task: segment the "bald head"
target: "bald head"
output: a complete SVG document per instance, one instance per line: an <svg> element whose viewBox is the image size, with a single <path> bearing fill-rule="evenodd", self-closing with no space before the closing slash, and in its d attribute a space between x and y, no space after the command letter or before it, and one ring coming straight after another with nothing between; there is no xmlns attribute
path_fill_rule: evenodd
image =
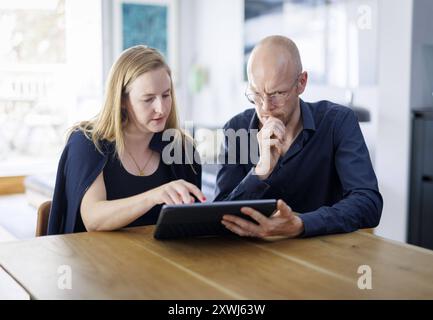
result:
<svg viewBox="0 0 433 320"><path fill-rule="evenodd" d="M289 38L282 36L272 36L265 38L257 44L252 53L248 62L248 75L249 79L253 72L262 76L262 72L272 73L269 75L273 77L280 76L281 72L289 73L290 77L295 77L302 72L302 65L299 51L295 43Z"/></svg>
<svg viewBox="0 0 433 320"><path fill-rule="evenodd" d="M247 96L252 97L258 117L262 126L270 117L280 119L284 125L294 128L299 125L300 113L300 101L299 97L304 91L306 87L308 76L307 72L302 72L302 65L299 52L295 43L291 40L282 36L272 36L264 39L255 47L248 62L248 81L249 83ZM265 95L276 99L264 99ZM276 96L281 98L277 101Z"/></svg>

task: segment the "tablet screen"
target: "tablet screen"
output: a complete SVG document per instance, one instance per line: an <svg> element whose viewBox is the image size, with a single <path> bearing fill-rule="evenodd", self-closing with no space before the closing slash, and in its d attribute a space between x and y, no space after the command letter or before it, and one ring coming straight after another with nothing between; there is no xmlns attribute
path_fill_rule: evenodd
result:
<svg viewBox="0 0 433 320"><path fill-rule="evenodd" d="M191 237L212 236L232 233L221 224L222 217L226 214L234 215L255 222L254 220L244 214L240 211L242 207L250 207L260 212L266 216L270 216L276 209L276 199L268 199L266 200L253 200L231 201L177 205L164 205L161 210L155 230L154 237L157 239L165 239Z"/></svg>

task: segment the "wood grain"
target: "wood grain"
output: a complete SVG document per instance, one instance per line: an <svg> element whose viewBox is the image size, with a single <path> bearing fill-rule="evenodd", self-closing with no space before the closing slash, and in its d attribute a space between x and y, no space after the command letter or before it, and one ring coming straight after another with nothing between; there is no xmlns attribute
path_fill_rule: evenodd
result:
<svg viewBox="0 0 433 320"><path fill-rule="evenodd" d="M364 291L368 298L395 299L433 299L433 251L427 250L417 247L404 244L400 244L363 232L356 232L348 235L337 235L313 238L303 241L299 239L283 242L271 242L265 243L255 242L256 246L274 253L297 261L307 266L316 266L340 276L357 282L359 276L358 271L359 266L368 265L372 271L372 280L373 290Z"/></svg>
<svg viewBox="0 0 433 320"><path fill-rule="evenodd" d="M433 299L433 251L392 242L364 232L304 239L269 241L263 241L231 237L221 237L164 241L158 241L153 238L154 227L150 226L114 232L88 233L44 237L24 241L0 244L0 264L36 299ZM360 265L369 265L372 270L372 290L359 290L357 283L360 276L357 272ZM71 266L72 275L72 289L62 290L58 286L59 277L58 268L63 265Z"/></svg>
<svg viewBox="0 0 433 320"><path fill-rule="evenodd" d="M201 292L211 299L233 299L230 295L215 288L143 249L118 233L88 233L50 237L43 237L32 240L21 242L10 243L6 252L0 248L0 256L5 268L17 278L23 284L34 299L185 299L197 292ZM58 271L60 266L70 266L72 273L72 289L59 289L58 282L61 275Z"/></svg>

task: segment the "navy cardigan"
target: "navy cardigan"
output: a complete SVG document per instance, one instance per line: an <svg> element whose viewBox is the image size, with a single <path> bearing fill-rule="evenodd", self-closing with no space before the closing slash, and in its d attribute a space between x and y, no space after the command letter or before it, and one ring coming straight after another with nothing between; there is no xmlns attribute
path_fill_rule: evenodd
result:
<svg viewBox="0 0 433 320"><path fill-rule="evenodd" d="M64 149L59 162L53 198L48 225L48 235L70 233L74 232L77 217L80 213L81 202L84 195L87 190L103 170L106 163L115 150L114 144L104 141L101 142L102 153L97 150L93 142L85 136L83 132L79 131L75 131L70 137ZM201 165L195 161L192 165L186 164L174 164L170 166L174 180L183 179L201 188ZM162 141L162 133L156 133L153 137L149 146L152 150L162 153L162 151L171 141Z"/></svg>

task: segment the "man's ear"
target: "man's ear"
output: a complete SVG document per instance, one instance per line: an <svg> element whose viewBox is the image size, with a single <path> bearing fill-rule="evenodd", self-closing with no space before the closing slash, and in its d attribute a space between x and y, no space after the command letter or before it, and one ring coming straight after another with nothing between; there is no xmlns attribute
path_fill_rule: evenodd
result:
<svg viewBox="0 0 433 320"><path fill-rule="evenodd" d="M306 88L308 81L308 74L305 70L299 77L298 89L297 90L298 95L299 95L303 94Z"/></svg>

